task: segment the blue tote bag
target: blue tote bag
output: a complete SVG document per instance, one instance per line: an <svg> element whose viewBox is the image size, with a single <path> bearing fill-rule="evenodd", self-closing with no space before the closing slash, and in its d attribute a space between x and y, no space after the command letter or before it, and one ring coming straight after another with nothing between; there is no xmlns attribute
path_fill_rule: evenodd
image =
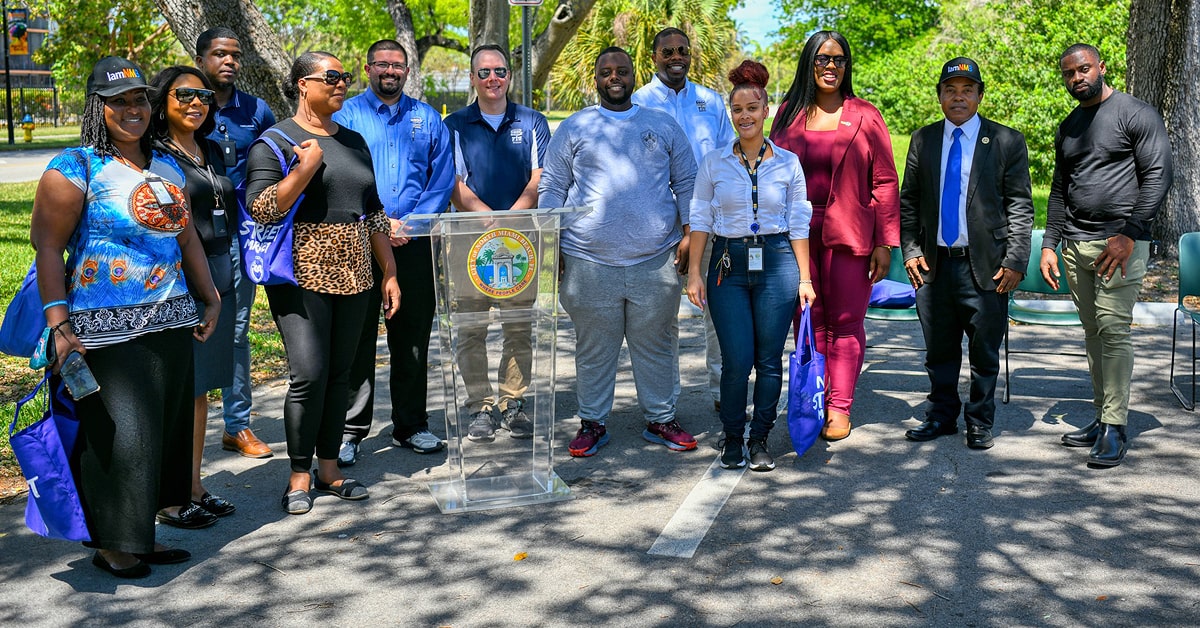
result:
<svg viewBox="0 0 1200 628"><path fill-rule="evenodd" d="M10 443L29 488L29 494L25 518L27 526L34 532L42 536L72 541L87 541L91 540L69 461L70 453L75 444L79 426L74 414L74 405L57 375L51 378L48 370L46 375L34 390L18 402L14 418L9 428ZM14 432L22 407L37 397L42 392L46 409L41 419L20 431Z"/></svg>
<svg viewBox="0 0 1200 628"><path fill-rule="evenodd" d="M811 320L811 307L804 308L796 340L796 349L791 355L789 361L789 375L787 420L790 437L797 455L802 456L816 440L825 422L825 357L816 350Z"/></svg>
<svg viewBox="0 0 1200 628"><path fill-rule="evenodd" d="M303 192L280 222L270 223L260 223L253 218L244 202L239 203L239 249L244 271L253 283L261 285L296 284L293 265L293 222L295 210L304 198ZM261 142L270 148L279 161L283 178L288 175L296 161L289 163L276 143L268 137L269 133L276 134L293 147L297 144L279 129L271 128L254 142Z"/></svg>
<svg viewBox="0 0 1200 628"><path fill-rule="evenodd" d="M35 263L30 268L20 288L16 293L5 312L3 321L0 325L0 352L19 357L29 358L33 353L46 324L37 282Z"/></svg>

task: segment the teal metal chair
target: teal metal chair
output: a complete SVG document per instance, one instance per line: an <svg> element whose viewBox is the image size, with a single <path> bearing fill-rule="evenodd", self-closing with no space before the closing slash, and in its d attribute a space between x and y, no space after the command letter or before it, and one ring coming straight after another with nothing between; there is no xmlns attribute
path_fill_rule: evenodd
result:
<svg viewBox="0 0 1200 628"><path fill-rule="evenodd" d="M915 305L904 308L884 308L868 307L866 318L869 319L895 321L919 321ZM887 279L906 284L910 283L904 265L903 255L899 246L891 249L891 260ZM868 345L868 348L892 349L922 351L925 347L910 346Z"/></svg>
<svg viewBox="0 0 1200 628"><path fill-rule="evenodd" d="M1198 361L1196 339L1196 328L1200 323L1200 301L1186 302L1189 298L1200 300L1200 232L1193 232L1182 235L1179 242L1178 297L1177 307L1173 314L1173 327L1170 378L1171 389L1183 407L1189 411L1194 411L1196 403L1196 365ZM1191 360L1192 364L1190 401L1185 397L1181 388L1176 385L1174 376L1176 352L1176 343L1181 314L1185 323L1190 320L1192 333Z"/></svg>
<svg viewBox="0 0 1200 628"><path fill-rule="evenodd" d="M1059 289L1055 290L1042 278L1040 264L1044 229L1031 232L1031 253L1024 278L1010 295L1008 316L1010 321L1026 325L1063 326L1081 326L1077 310L1072 300L1054 299L1018 301L1018 293L1030 293L1042 295L1069 295L1066 278L1065 266L1060 249L1056 248L1059 264ZM1010 354L1070 355L1086 358L1086 354L1066 353L1059 351L1014 350L1010 348L1010 331L1013 326L1009 325L1005 328L1004 345L1005 390L1002 403L1009 403L1012 385L1009 358Z"/></svg>

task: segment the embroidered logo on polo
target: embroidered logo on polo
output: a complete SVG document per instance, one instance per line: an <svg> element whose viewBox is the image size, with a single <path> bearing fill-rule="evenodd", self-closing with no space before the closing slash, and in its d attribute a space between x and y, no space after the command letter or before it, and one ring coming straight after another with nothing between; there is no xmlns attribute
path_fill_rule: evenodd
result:
<svg viewBox="0 0 1200 628"><path fill-rule="evenodd" d="M707 103L702 100L696 100L696 104L698 111L702 112L706 112Z"/></svg>
<svg viewBox="0 0 1200 628"><path fill-rule="evenodd" d="M166 232L180 232L185 228L189 220L188 208L184 203L184 196L182 190L172 182L163 181L171 196L176 199L176 204L161 206L148 182L143 181L137 185L130 197L130 213L139 224L151 230Z"/></svg>
<svg viewBox="0 0 1200 628"><path fill-rule="evenodd" d="M468 273L471 283L479 292L492 298L505 299L518 295L530 285L536 275L537 261L535 252L531 242L523 233L509 229L493 229L482 234L473 244L468 255Z"/></svg>
<svg viewBox="0 0 1200 628"><path fill-rule="evenodd" d="M510 139L512 144L522 144L524 141L524 129L518 128L510 128Z"/></svg>

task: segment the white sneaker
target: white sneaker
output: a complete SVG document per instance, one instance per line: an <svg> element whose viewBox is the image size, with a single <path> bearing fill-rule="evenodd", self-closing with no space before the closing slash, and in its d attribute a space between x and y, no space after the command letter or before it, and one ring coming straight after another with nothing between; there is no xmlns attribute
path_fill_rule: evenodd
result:
<svg viewBox="0 0 1200 628"><path fill-rule="evenodd" d="M346 467L354 465L357 461L359 449L359 444L352 441L344 441L340 446L337 464L340 467Z"/></svg>
<svg viewBox="0 0 1200 628"><path fill-rule="evenodd" d="M425 454L438 452L445 448L444 442L439 438L427 430L423 430L403 440L398 440L393 437L393 445L399 447L407 448L412 450L417 453Z"/></svg>

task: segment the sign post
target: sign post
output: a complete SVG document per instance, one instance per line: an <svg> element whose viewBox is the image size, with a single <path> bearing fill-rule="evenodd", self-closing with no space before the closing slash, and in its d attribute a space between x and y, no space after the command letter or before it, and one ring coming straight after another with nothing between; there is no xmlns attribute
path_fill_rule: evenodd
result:
<svg viewBox="0 0 1200 628"><path fill-rule="evenodd" d="M531 40L532 19L530 7L542 6L543 0L508 0L511 6L520 6L522 10L522 54L523 76L522 85L523 89L522 98L522 105L533 108L532 97L532 81Z"/></svg>

